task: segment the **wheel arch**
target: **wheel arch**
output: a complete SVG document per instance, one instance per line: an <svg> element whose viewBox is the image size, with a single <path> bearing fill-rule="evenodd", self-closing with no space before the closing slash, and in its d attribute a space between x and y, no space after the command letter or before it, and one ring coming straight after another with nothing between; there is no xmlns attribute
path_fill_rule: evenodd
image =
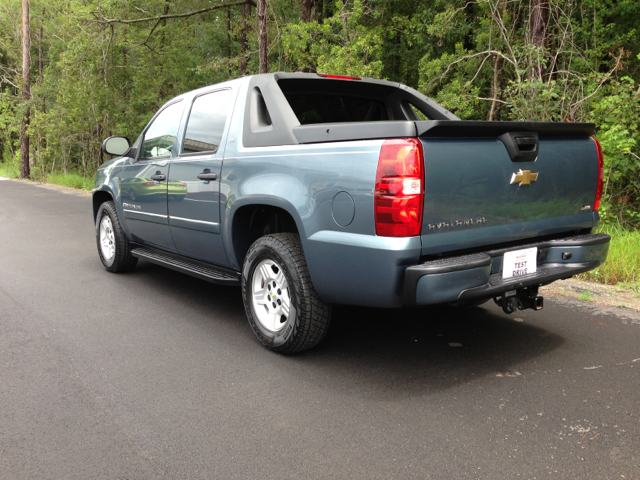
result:
<svg viewBox="0 0 640 480"><path fill-rule="evenodd" d="M227 249L229 261L236 264L237 268L241 269L249 247L259 238L266 235L277 233L294 233L300 235L301 243L305 241L304 228L295 208L288 202L280 198L267 196L252 196L241 201L235 202L227 218L228 227L224 230L227 237L225 243L231 248Z"/></svg>
<svg viewBox="0 0 640 480"><path fill-rule="evenodd" d="M92 197L93 209L93 218L95 223L97 214L101 204L108 201L113 201L114 197L110 191L106 190L99 190L94 192Z"/></svg>

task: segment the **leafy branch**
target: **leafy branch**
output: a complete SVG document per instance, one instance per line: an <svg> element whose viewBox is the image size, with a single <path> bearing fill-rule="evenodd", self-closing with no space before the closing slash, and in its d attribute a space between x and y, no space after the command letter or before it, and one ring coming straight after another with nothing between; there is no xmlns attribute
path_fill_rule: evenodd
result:
<svg viewBox="0 0 640 480"><path fill-rule="evenodd" d="M186 18L218 9L247 4L256 7L257 5L256 0L235 0L237 1L225 2L207 7L194 11L177 14L167 14L148 17L135 19L109 19L105 17L99 12L92 12L97 22L105 25L118 23L123 24L132 24L153 21L159 21L176 18Z"/></svg>

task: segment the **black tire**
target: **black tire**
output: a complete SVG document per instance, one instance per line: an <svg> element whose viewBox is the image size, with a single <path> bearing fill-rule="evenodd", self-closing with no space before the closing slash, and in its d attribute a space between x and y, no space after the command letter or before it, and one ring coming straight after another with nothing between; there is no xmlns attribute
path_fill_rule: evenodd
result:
<svg viewBox="0 0 640 480"><path fill-rule="evenodd" d="M132 256L130 245L120 223L114 203L110 200L101 204L98 211L96 219L96 238L99 256L103 264L108 271L116 273L128 272L134 269L138 259ZM106 216L110 222L112 232L109 243L115 246L113 255L109 256L104 254L101 242L101 229L102 221Z"/></svg>
<svg viewBox="0 0 640 480"><path fill-rule="evenodd" d="M242 276L242 291L245 310L250 324L259 341L268 349L284 354L291 354L312 348L323 339L329 327L331 312L331 306L319 299L311 281L299 236L291 233L281 233L261 237L250 247L244 262ZM266 327L259 317L254 304L254 285L262 284L264 292L264 276L256 270L272 262L271 271L277 273L280 266L285 278L289 304L288 316L282 315L275 331ZM269 301L274 300L280 303L278 299L268 297Z"/></svg>

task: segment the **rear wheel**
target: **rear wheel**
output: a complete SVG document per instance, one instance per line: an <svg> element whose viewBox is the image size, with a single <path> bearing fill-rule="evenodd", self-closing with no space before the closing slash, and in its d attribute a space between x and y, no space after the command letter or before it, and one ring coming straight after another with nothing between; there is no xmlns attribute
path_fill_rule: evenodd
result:
<svg viewBox="0 0 640 480"><path fill-rule="evenodd" d="M245 308L250 325L260 342L268 348L280 353L289 354L309 349L316 345L324 338L329 326L331 307L319 299L311 281L298 235L286 233L263 236L250 247L244 262L242 278L242 289Z"/></svg>
<svg viewBox="0 0 640 480"><path fill-rule="evenodd" d="M132 256L129 243L121 226L114 203L109 201L101 204L98 211L96 219L96 237L99 255L102 262L107 270L115 273L132 271L137 263L137 258Z"/></svg>

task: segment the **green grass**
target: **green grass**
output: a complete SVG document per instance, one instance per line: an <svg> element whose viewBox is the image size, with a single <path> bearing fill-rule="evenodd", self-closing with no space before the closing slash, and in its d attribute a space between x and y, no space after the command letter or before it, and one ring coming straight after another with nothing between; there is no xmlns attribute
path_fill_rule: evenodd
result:
<svg viewBox="0 0 640 480"><path fill-rule="evenodd" d="M608 234L612 237L607 260L604 265L596 269L578 276L579 279L598 283L617 285L640 292L640 231L628 229L616 224L612 225L605 225L598 228L598 232Z"/></svg>
<svg viewBox="0 0 640 480"><path fill-rule="evenodd" d="M65 174L54 173L47 175L44 180L44 183L48 183L89 191L93 190L94 182L94 178L88 178L81 175L69 173Z"/></svg>
<svg viewBox="0 0 640 480"><path fill-rule="evenodd" d="M48 174L43 177L41 177L32 172L32 180L37 182L53 184L87 191L92 191L94 184L94 178L82 177L84 176L74 173L56 173ZM19 179L20 175L20 171L18 165L14 163L4 162L6 163L0 163L0 177L15 179Z"/></svg>
<svg viewBox="0 0 640 480"><path fill-rule="evenodd" d="M593 298L594 293L590 291L584 291L578 296L578 300L586 302L594 301L593 300L592 296Z"/></svg>
<svg viewBox="0 0 640 480"><path fill-rule="evenodd" d="M20 171L17 165L10 163L0 163L0 177L9 178L19 178Z"/></svg>

